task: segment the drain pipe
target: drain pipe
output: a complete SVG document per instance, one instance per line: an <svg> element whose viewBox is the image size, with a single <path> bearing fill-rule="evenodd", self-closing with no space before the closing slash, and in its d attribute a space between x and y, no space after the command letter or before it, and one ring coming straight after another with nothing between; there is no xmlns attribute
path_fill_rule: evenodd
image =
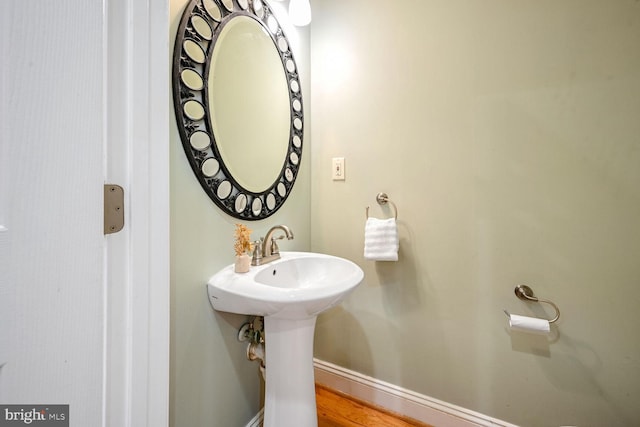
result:
<svg viewBox="0 0 640 427"><path fill-rule="evenodd" d="M266 369L265 362L264 343L253 343L253 342L248 345L247 350L247 357L249 361L260 360L260 366L259 368L263 378L266 382Z"/></svg>
<svg viewBox="0 0 640 427"><path fill-rule="evenodd" d="M264 323L262 317L253 317L250 321L242 325L238 332L238 340L241 342L249 342L246 351L247 359L251 361L260 360L260 371L263 378L266 382L265 348L264 331Z"/></svg>

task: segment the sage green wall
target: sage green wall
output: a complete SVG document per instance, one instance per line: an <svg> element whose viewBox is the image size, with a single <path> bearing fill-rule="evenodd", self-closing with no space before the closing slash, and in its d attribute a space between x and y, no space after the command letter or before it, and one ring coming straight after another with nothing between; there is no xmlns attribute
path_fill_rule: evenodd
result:
<svg viewBox="0 0 640 427"><path fill-rule="evenodd" d="M261 400L261 382L257 363L246 360L246 346L236 340L238 328L246 320L245 316L214 312L208 301L205 286L208 279L217 271L234 260L233 243L234 224L239 221L220 211L203 191L193 175L181 145L174 116L171 122L171 352L170 425L175 427L196 426L228 427L245 425L259 412ZM305 147L301 168L292 193L283 207L269 219L245 223L254 230L252 237L264 236L269 227L278 224L288 224L295 233L295 239L281 244L281 250L309 250L310 242L309 212L310 198L309 150ZM309 81L308 28L288 33L302 77L305 106L308 110ZM179 21L187 1L183 0L172 0L170 18L171 50ZM304 141L308 145L308 133Z"/></svg>
<svg viewBox="0 0 640 427"><path fill-rule="evenodd" d="M631 0L465 0L313 0L312 45L312 250L348 257L363 266L366 280L344 304L321 316L317 324L315 356L394 384L519 425L528 426L640 426L640 106L640 2ZM374 202L379 191L385 191L398 206L401 249L398 263L375 263L362 259L365 207L370 204L373 217L390 214ZM538 296L554 300L563 312L551 339L509 333L503 308L519 314L544 316L543 308L517 300L512 289L521 282L531 285ZM333 182L330 177L331 157L346 157L346 182Z"/></svg>

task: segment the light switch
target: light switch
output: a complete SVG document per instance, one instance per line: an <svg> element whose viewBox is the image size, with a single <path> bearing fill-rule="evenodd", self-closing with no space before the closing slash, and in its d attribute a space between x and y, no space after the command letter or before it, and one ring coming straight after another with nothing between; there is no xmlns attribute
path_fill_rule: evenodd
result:
<svg viewBox="0 0 640 427"><path fill-rule="evenodd" d="M332 159L332 178L334 181L341 180L345 180L345 161L344 157L337 157Z"/></svg>

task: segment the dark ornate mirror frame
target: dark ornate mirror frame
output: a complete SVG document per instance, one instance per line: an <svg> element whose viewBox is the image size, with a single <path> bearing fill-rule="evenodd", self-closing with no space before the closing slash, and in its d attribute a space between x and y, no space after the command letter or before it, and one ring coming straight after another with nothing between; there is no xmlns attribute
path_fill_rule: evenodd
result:
<svg viewBox="0 0 640 427"><path fill-rule="evenodd" d="M291 192L300 167L304 126L301 87L298 70L288 41L279 23L265 0L191 0L185 9L178 30L174 48L173 69L173 95L176 118L182 144L191 167L202 187L216 205L229 215L239 219L252 221L269 217L281 207ZM251 18L258 22L271 38L280 57L287 82L290 112L290 128L287 154L277 179L263 192L252 192L243 187L229 171L222 158L216 140L216 131L212 126L208 80L214 46L222 29L231 19L242 15ZM202 87L189 87L182 78L184 70L191 70L199 75L202 81ZM201 24L203 19L209 26L212 34L194 27L193 17ZM193 54L194 47L196 43L203 51ZM209 176L203 172L203 165L206 161ZM191 47L191 56L185 48L185 44ZM185 104L188 104L189 115L185 113ZM192 106L198 110L198 114L193 114ZM194 101L200 104L204 114L199 114L201 109ZM192 144L192 137L195 142L197 136L198 143ZM246 125L250 125L249 117Z"/></svg>

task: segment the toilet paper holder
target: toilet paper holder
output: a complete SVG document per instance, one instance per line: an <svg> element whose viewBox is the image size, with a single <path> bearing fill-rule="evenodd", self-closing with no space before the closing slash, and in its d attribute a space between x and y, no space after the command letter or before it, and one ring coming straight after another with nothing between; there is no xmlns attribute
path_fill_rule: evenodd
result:
<svg viewBox="0 0 640 427"><path fill-rule="evenodd" d="M560 310L556 304L551 301L543 299L536 297L533 291L529 286L525 285L519 285L515 287L514 292L517 297L522 300L549 304L553 307L556 313L554 318L548 320L549 323L554 323L559 319L560 315ZM504 310L505 314L509 317L511 316L508 311Z"/></svg>

